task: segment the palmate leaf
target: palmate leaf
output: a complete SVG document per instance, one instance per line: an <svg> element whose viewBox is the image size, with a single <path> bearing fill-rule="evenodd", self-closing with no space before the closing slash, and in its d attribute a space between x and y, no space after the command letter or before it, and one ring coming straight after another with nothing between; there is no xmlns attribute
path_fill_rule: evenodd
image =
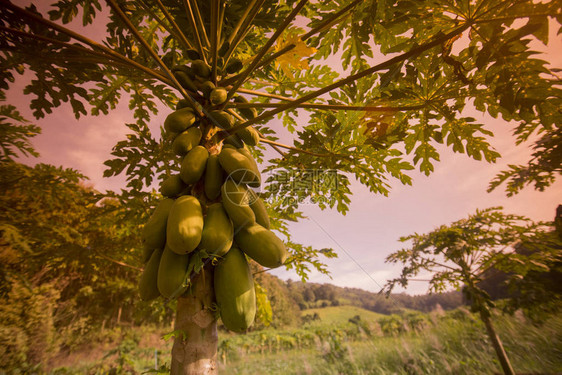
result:
<svg viewBox="0 0 562 375"><path fill-rule="evenodd" d="M0 105L0 163L12 161L19 156L18 154L28 155L36 157L39 155L32 145L30 139L41 133L41 129L37 126L29 123L26 119L22 117L15 107L11 105ZM0 103L5 100L3 94L0 94Z"/></svg>
<svg viewBox="0 0 562 375"><path fill-rule="evenodd" d="M60 0L52 6L58 8L48 12L50 19L55 21L60 19L64 24L70 23L74 18L78 16L81 11L82 15L82 25L85 26L92 23L98 13L102 9L98 0Z"/></svg>

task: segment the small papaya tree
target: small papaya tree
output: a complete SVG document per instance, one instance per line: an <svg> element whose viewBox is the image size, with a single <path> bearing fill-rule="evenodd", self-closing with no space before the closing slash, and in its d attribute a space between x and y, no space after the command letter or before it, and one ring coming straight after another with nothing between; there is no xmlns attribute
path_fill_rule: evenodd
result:
<svg viewBox="0 0 562 375"><path fill-rule="evenodd" d="M43 2L0 0L1 70L0 89L7 91L18 73L32 77L24 92L33 96L30 107L39 120L64 103L69 103L77 117L110 113L124 99L128 100L134 122L127 125L131 132L114 147L105 176L127 175L127 186L116 197L129 205L128 217L144 225L142 258L146 264L140 287L143 297L178 298L177 328L185 334L177 336L172 353L172 374L216 374L216 308L227 327L243 331L255 316L254 296L246 255L266 267L284 265L306 279L310 266L327 273L321 257L336 256L330 249L317 249L292 241L286 222L302 218L299 206L305 201L347 213L353 178L374 192L387 195L393 179L410 185L409 171L416 167L429 176L439 158L436 145L444 144L475 159L493 162L500 156L487 141L494 133L467 113L468 103L476 110L519 123L515 131L521 142L536 132L550 133L561 124L559 79L543 60L532 58L531 40L548 44L549 24L561 24L560 3L498 0L415 1L297 1L251 0L247 2L216 0L59 0L48 6ZM229 285L233 283L216 275L219 269L234 267L243 280L228 294L213 288L211 284ZM281 126L291 134L288 141L280 143ZM174 272L160 272L162 263L174 268ZM159 111L159 102L171 109L163 115ZM306 124L298 117L306 111L310 117ZM261 186L262 203L252 188ZM264 255L257 249L256 242L267 246ZM158 180L162 183L158 192L153 187ZM234 308L239 298L244 309ZM267 145L275 154L264 152ZM267 167L258 168L267 159Z"/></svg>
<svg viewBox="0 0 562 375"><path fill-rule="evenodd" d="M554 231L552 223L535 223L525 217L503 213L500 206L478 211L466 218L447 225L443 225L426 234L415 234L399 238L403 242L411 242L411 246L395 252L388 256L386 261L390 263L399 263L404 265L400 277L388 281L384 289L389 294L398 285L406 287L411 279L420 274L430 273L429 292L442 292L452 287L461 289L473 311L479 314L505 374L515 374L499 337L496 332L491 319L491 313L495 305L490 296L479 284L490 270L502 271L506 276L505 285L515 285L529 274L536 272L547 272L562 259L560 252L561 244ZM522 244L526 249L525 253L514 250L516 244Z"/></svg>

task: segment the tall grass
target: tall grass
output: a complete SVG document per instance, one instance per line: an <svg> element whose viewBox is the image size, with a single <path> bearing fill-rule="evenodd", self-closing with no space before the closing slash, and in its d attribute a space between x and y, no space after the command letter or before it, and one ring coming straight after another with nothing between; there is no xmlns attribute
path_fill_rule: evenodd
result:
<svg viewBox="0 0 562 375"><path fill-rule="evenodd" d="M333 335L307 350L292 350L272 355L249 354L240 356L220 369L221 375L240 374L311 374L315 375L366 374L464 374L471 375L500 373L501 369L486 334L483 324L467 312L458 311L441 316L431 316L431 323L420 331L412 331L391 336L377 336L355 341ZM562 317L553 316L541 326L534 326L521 316L509 317L494 317L497 329L517 373L531 373L554 374L562 372Z"/></svg>
<svg viewBox="0 0 562 375"><path fill-rule="evenodd" d="M245 335L221 334L219 346L219 374L224 375L243 374L302 375L329 375L402 374L406 375L431 374L488 375L502 372L486 334L484 326L474 315L462 309L446 313L416 314L406 313L401 316L392 316L373 321L341 322L337 324L315 322L300 329L256 331ZM513 316L494 316L494 322L517 374L554 374L562 372L562 316L553 315L540 326L533 325L521 315ZM158 367L170 363L171 342L160 340L161 333L151 329L137 327L134 331L126 332L124 338L112 347L106 347L103 355L71 363L53 370L52 374L139 374L155 368L155 350Z"/></svg>

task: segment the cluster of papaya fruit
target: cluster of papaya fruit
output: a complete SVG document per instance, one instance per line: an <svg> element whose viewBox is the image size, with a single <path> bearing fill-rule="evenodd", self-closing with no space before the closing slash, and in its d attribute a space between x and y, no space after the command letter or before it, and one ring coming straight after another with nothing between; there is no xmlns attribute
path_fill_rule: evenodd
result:
<svg viewBox="0 0 562 375"><path fill-rule="evenodd" d="M173 139L172 148L180 163L178 173L167 177L160 185L160 192L163 197L146 223L142 233L144 270L139 285L141 299L149 300L162 296L169 299L179 297L188 290L190 277L189 259L199 251L207 261L213 263L215 297L223 324L230 330L238 332L245 331L253 322L256 312L256 299L252 274L246 256L263 266L271 268L281 266L289 256L283 242L270 229L270 223L264 202L251 188L261 186L261 176L256 162L247 146L255 146L259 141L259 133L253 128L249 127L226 137L218 137L220 130L227 130L235 125L235 118L228 112L218 109L228 99L225 88L217 87L209 80L211 70L202 60L196 59L191 64L174 69L174 73L180 83L190 91L195 90L203 94L198 101L202 104L204 116L200 117L182 100L164 122L165 131ZM249 119L256 116L255 110L241 109L239 114ZM235 96L233 101L244 101L243 97Z"/></svg>

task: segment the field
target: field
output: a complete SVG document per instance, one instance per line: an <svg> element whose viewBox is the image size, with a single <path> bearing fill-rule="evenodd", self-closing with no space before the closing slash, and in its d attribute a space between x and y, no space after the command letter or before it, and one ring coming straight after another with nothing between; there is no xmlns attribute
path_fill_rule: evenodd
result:
<svg viewBox="0 0 562 375"><path fill-rule="evenodd" d="M300 328L280 330L270 329L252 332L245 335L232 335L221 331L219 349L220 374L276 374L280 375L315 374L490 374L500 371L494 352L488 342L483 324L463 308L447 312L438 311L427 314L407 312L398 315L386 316L349 306L338 306L304 311L303 315L318 314L321 318L305 324ZM168 364L171 341L159 338L168 331L152 327L135 327L114 333L115 344L107 344L104 350L90 347L87 356L79 349L66 358L59 358L59 365L51 370L51 374L140 374ZM517 373L554 374L562 372L562 316L551 316L540 326L531 324L521 313L514 316L495 316L498 331Z"/></svg>

